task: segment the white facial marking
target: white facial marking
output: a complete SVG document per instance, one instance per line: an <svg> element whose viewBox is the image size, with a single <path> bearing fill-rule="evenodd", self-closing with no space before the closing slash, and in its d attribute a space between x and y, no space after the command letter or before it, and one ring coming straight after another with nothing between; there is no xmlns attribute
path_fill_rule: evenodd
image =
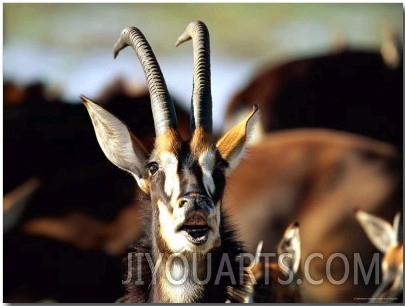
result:
<svg viewBox="0 0 405 306"><path fill-rule="evenodd" d="M214 170L216 157L215 152L214 152L210 150L202 153L199 158L199 164L201 167L203 175L203 183L206 190L211 197L214 194L215 190L215 186L214 181L212 175Z"/></svg>
<svg viewBox="0 0 405 306"><path fill-rule="evenodd" d="M210 213L207 219L208 224L213 229L209 231L207 242L201 245L196 245L188 241L185 235L180 231L176 231L177 227L184 222L186 216L184 209L178 207L174 209L172 214L165 204L159 200L157 203L159 213L160 233L167 245L173 253L181 254L190 253L200 253L204 254L211 250L213 246L220 244L219 227L219 208L217 208Z"/></svg>
<svg viewBox="0 0 405 306"><path fill-rule="evenodd" d="M164 189L166 194L171 197L175 198L179 195L180 191L180 184L178 174L177 176L178 161L177 157L173 153L165 152L160 157L162 165L165 175L165 182Z"/></svg>
<svg viewBox="0 0 405 306"><path fill-rule="evenodd" d="M165 204L160 201L158 201L159 218L161 235L168 245L172 252L177 253L182 253L186 247L188 242L185 236L180 233L176 232L176 227L178 223L184 221L184 216L176 216L174 211L173 214L171 214Z"/></svg>

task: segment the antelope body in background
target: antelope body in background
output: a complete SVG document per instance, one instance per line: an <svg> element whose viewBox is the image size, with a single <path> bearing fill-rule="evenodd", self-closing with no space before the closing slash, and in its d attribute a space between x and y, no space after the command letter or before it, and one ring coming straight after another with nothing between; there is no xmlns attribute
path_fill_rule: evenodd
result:
<svg viewBox="0 0 405 306"><path fill-rule="evenodd" d="M322 284L313 286L304 281L302 295L304 302L352 302L356 298L369 297L375 289L374 285L354 283L354 253L360 254L364 263L370 263L374 250L358 232L358 224L351 218L354 207L358 207L386 218L392 218L397 211L402 211L403 125L402 107L403 103L403 61L400 57L391 64L386 61L387 54L365 50L340 49L323 55L301 58L263 69L232 97L228 104L225 119L226 126L230 126L235 120L244 116L254 103L259 103L261 111L260 119L262 135L249 150L249 159L245 159L229 179L225 203L233 212L234 221L240 226L243 240L251 253L260 239L264 239L265 252L275 252L272 248L282 236L282 229L295 220L300 220L303 262L311 253L323 253L324 259L315 259L309 267L310 275L317 280L324 279ZM347 281L337 285L327 281L326 262L333 253L342 253L348 260L350 270ZM344 263L337 257L331 264L331 273L336 280L343 279ZM341 237L352 237L350 245ZM393 43L387 43L385 49L392 49ZM402 54L402 45L398 50L398 54Z"/></svg>
<svg viewBox="0 0 405 306"><path fill-rule="evenodd" d="M370 300L371 303L382 302L392 303L393 302L402 302L403 294L403 243L399 242L400 221L401 213L396 214L392 225L383 219L372 215L361 210L356 210L355 215L357 219L363 228L367 236L375 247L384 254L382 261L382 281Z"/></svg>
<svg viewBox="0 0 405 306"><path fill-rule="evenodd" d="M138 263L132 275L142 275L145 285L138 285L132 282L128 285L128 295L120 301L135 302L207 302L242 301L244 290L244 272L237 258L243 251L241 245L235 240L233 231L222 208L222 199L227 175L236 167L244 152L252 127L258 116L257 108L242 122L215 142L212 135L212 105L210 87L210 63L208 30L202 22L191 22L177 44L193 38L194 60L193 94L191 112L191 140L185 141L181 139L177 129L176 115L161 71L152 49L143 35L138 29L133 27L124 29L114 48L114 57L120 50L129 45L133 47L144 69L151 97L151 102L156 134L155 146L149 157L140 142L119 119L86 97L82 97L92 120L98 141L104 153L112 163L131 174L144 193L145 227L145 235L134 245L134 254L150 254L155 269L151 270L144 255L142 267ZM206 280L209 268L215 274L222 267L224 256L228 258L231 271L238 283L233 285L229 276L219 279L213 274L204 285L198 280ZM168 277L165 268L175 275L186 275L185 281L180 284L174 284ZM192 277L192 271L188 267L196 267L197 281Z"/></svg>
<svg viewBox="0 0 405 306"><path fill-rule="evenodd" d="M394 67L387 65L379 52L348 50L293 60L285 63L263 69L243 88L234 94L230 100L227 109L225 122L229 125L249 111L254 102L260 105L261 113L260 122L264 132L297 128L322 128L335 129L362 135L391 143L402 149L403 137L402 127L403 119L400 110L403 103L403 68L402 57Z"/></svg>
<svg viewBox="0 0 405 306"><path fill-rule="evenodd" d="M240 228L240 236L250 254L254 252L259 241L263 240L263 252L268 253L275 253L277 244L283 236L283 229L299 219L302 262L306 262L310 255L316 253L322 254L323 258L315 258L308 263L308 274L314 280L324 282L312 285L309 278L305 277L301 286L302 302L353 302L355 298L366 298L372 295L376 288L375 284L366 284L361 277L355 285L355 265L354 254L358 253L365 267L370 265L375 250L359 231L358 224L353 217L355 206L391 219L395 213L402 210L402 175L398 165L401 157L396 149L391 145L363 137L337 131L313 129L297 129L295 130L274 132L265 136L257 143L249 147L249 158L242 160L239 166L229 177L224 197L224 205L231 213L232 220ZM340 253L348 259L347 279L342 284L333 284L327 274L328 259L336 253ZM331 261L330 272L334 280L340 281L344 277L345 265L341 258L336 258ZM346 242L349 236L352 243Z"/></svg>

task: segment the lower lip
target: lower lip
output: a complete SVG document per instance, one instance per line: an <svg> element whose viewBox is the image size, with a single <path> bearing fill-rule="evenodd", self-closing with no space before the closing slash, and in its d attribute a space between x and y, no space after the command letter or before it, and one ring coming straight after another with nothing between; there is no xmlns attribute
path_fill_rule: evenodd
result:
<svg viewBox="0 0 405 306"><path fill-rule="evenodd" d="M200 245L204 243L208 240L209 230L209 228L204 235L200 237L196 238L195 238L189 234L186 230L182 230L183 233L190 242L196 245Z"/></svg>

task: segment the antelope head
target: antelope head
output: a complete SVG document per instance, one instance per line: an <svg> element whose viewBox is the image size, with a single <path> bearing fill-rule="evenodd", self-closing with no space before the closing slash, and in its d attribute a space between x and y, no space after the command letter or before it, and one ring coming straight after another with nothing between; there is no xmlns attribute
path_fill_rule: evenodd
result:
<svg viewBox="0 0 405 306"><path fill-rule="evenodd" d="M114 164L132 175L140 188L149 198L152 211L152 225L155 236L159 237L156 242L158 249L165 253L178 253L187 254L191 252L204 254L221 244L220 230L221 224L221 201L227 176L237 165L243 154L253 126L258 116L258 110L256 106L248 117L215 142L212 132L212 105L210 85L210 69L209 36L205 23L198 21L190 23L176 44L193 39L194 60L193 89L191 107L191 139L183 140L180 136L174 107L159 65L149 44L139 29L132 27L124 29L114 48L114 58L125 46L131 46L135 51L144 71L149 89L156 136L153 150L148 154L140 142L123 122L94 102L82 95L82 99L90 115L99 144L106 157Z"/></svg>
<svg viewBox="0 0 405 306"><path fill-rule="evenodd" d="M395 300L390 300L395 298L402 293L403 289L403 244L398 241L400 215L399 211L394 218L393 225L382 219L360 210L356 210L355 215L373 245L384 254L382 261L382 281L369 302L380 302L386 300L386 302L395 302Z"/></svg>
<svg viewBox="0 0 405 306"><path fill-rule="evenodd" d="M285 303L300 302L301 297L299 289L296 285L301 259L301 241L299 231L299 224L296 222L289 225L277 246L277 250L278 262L261 262L260 259L263 241L260 241L257 247L255 259L252 271L257 283L252 286L250 294L247 295L245 302L250 303L267 303L274 302L278 303L283 302ZM282 284L280 280L287 283Z"/></svg>

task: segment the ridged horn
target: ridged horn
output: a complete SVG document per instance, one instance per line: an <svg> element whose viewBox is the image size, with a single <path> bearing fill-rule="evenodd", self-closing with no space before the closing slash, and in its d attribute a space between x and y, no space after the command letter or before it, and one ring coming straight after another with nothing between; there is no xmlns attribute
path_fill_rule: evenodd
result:
<svg viewBox="0 0 405 306"><path fill-rule="evenodd" d="M120 37L115 45L113 50L115 59L121 50L127 46L131 46L134 50L141 64L145 74L150 94L152 112L154 121L156 135L160 135L167 131L170 128L177 129L177 120L173 103L169 94L162 72L152 49L145 37L139 29L135 27L129 27L122 30Z"/></svg>
<svg viewBox="0 0 405 306"><path fill-rule="evenodd" d="M176 45L177 46L186 41L192 39L193 43L194 69L193 67L193 90L191 106L191 128L192 132L196 127L202 127L207 132L212 133L212 107L211 84L210 61L210 56L209 33L205 24L200 21L194 21L189 23L185 31L177 40Z"/></svg>

